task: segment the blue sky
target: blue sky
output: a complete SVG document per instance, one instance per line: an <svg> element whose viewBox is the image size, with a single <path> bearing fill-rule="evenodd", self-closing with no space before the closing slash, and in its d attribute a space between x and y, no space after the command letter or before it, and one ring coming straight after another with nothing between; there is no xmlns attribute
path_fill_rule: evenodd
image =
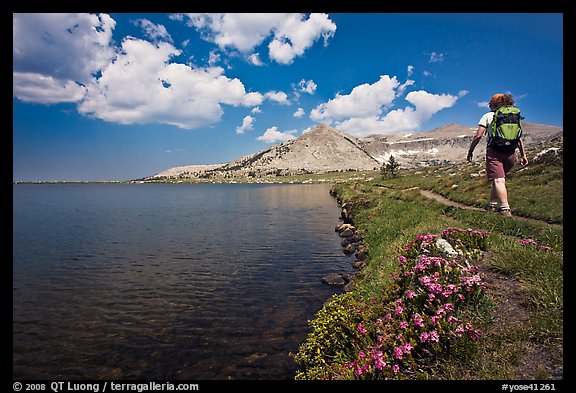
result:
<svg viewBox="0 0 576 393"><path fill-rule="evenodd" d="M426 13L196 14L163 14L159 13L63 14L13 14L13 181L60 181L129 180L151 175L175 166L226 162L298 136L321 122L358 137L376 133L387 134L426 131L452 122L475 127L493 93L511 92L527 121L563 127L563 13L488 14Z"/></svg>

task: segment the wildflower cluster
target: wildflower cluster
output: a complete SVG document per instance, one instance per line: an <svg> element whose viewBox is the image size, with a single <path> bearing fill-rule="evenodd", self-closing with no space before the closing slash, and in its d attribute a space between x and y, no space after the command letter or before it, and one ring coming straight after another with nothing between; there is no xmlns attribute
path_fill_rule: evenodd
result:
<svg viewBox="0 0 576 393"><path fill-rule="evenodd" d="M532 239L520 239L519 242L523 245L531 245L536 247L539 249L546 251L550 251L551 249L551 247L543 245L538 243Z"/></svg>
<svg viewBox="0 0 576 393"><path fill-rule="evenodd" d="M380 299L374 300L358 311L364 318L357 324L351 361L346 362L335 368L335 377L342 378L377 379L399 379L406 378L418 370L417 362L431 356L445 353L454 341L465 337L474 341L479 339L483 333L461 318L464 307L482 296L485 285L476 267L471 266L467 257L473 249L485 249L487 233L452 228L444 231L440 237L432 234L420 235L404 249L398 257L400 269L393 277L393 289Z"/></svg>

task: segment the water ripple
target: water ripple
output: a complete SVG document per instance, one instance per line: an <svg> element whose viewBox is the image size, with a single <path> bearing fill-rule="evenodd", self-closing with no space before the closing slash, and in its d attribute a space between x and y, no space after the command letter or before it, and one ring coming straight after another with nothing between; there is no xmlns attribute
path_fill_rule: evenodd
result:
<svg viewBox="0 0 576 393"><path fill-rule="evenodd" d="M350 258L343 255L338 237L333 230L340 211L325 185L19 185L14 187L13 268L13 379L288 379L294 373L294 365L288 353L295 351L307 333L306 322L336 290L321 283L320 278L329 272L350 270Z"/></svg>

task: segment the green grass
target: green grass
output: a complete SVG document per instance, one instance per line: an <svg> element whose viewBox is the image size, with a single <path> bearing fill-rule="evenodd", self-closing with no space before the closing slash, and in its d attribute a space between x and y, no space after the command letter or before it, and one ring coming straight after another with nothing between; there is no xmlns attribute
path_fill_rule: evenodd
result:
<svg viewBox="0 0 576 393"><path fill-rule="evenodd" d="M513 379L524 378L545 379L552 378L553 369L562 369L563 319L563 231L561 226L549 223L563 223L563 168L561 162L533 160L537 149L527 151L531 164L525 168L515 168L507 180L510 203L515 214L541 221L504 217L494 213L450 207L422 196L418 189L432 190L448 198L480 208L486 202L490 189L483 172L483 163L479 162L402 171L399 177L385 180L377 176L335 184L339 199L344 202L357 202L358 208L354 210L354 223L363 234L369 253L369 263L356 274L354 291L330 299L312 322L314 327L296 357L300 367L299 378L342 378L334 365L352 361L358 338L354 333L359 320L356 314L361 309L368 315L373 301L394 286L392 275L398 271L398 254L420 234L438 234L447 228L469 228L488 233L487 246L481 260L485 269L515 283L521 301L518 318L508 326L496 326L494 311L500 294L489 291L461 311L461 315L488 334L479 341L463 340L454 342L432 356L421 356L409 373L395 376L404 379ZM519 372L528 348L538 347L549 361L531 369L529 377ZM326 357L322 356L327 347L336 348ZM330 337L330 343L324 342L322 337ZM364 317L363 323L374 322ZM332 324L336 314L338 323Z"/></svg>
<svg viewBox="0 0 576 393"><path fill-rule="evenodd" d="M544 220L554 223L563 223L563 164L553 160L545 160L535 161L534 156L549 145L541 146L539 145L526 150L531 164L524 168L517 164L512 170L507 179L507 187L510 205L515 214ZM453 200L481 208L487 202L490 191L490 184L485 176L484 161L475 161L471 163L423 168L416 170L403 170L400 177L392 179L380 179L379 183L385 186L401 189L416 187L431 190ZM550 147L562 148L561 142L554 142Z"/></svg>

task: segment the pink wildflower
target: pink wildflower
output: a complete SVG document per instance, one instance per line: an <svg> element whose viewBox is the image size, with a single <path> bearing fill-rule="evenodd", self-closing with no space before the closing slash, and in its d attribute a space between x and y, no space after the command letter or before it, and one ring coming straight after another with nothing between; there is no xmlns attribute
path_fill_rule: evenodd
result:
<svg viewBox="0 0 576 393"><path fill-rule="evenodd" d="M427 285L428 290L434 294L441 294L443 289L441 284L435 283L431 283Z"/></svg>
<svg viewBox="0 0 576 393"><path fill-rule="evenodd" d="M372 360L374 361L374 365L376 369L381 370L386 366L386 364L383 359L383 355L382 351L377 351L373 350L372 353L373 353Z"/></svg>
<svg viewBox="0 0 576 393"><path fill-rule="evenodd" d="M389 313L387 314L386 314L385 318L386 320L390 320L392 317L393 316Z"/></svg>
<svg viewBox="0 0 576 393"><path fill-rule="evenodd" d="M448 316L448 318L447 319L450 324L454 324L459 322L461 321L457 318L453 316Z"/></svg>
<svg viewBox="0 0 576 393"><path fill-rule="evenodd" d="M437 235L433 234L428 234L426 235L421 234L417 235L417 237L418 240L422 240L424 242L429 242L437 237Z"/></svg>
<svg viewBox="0 0 576 393"><path fill-rule="evenodd" d="M449 284L445 286L442 291L442 296L445 298L449 297L457 291L457 287L453 284Z"/></svg>
<svg viewBox="0 0 576 393"><path fill-rule="evenodd" d="M417 294L413 291L411 290L407 290L409 291L406 291L405 296L409 299L413 299L416 295Z"/></svg>
<svg viewBox="0 0 576 393"><path fill-rule="evenodd" d="M400 264L405 264L407 262L407 258L401 255L401 256L398 257Z"/></svg>
<svg viewBox="0 0 576 393"><path fill-rule="evenodd" d="M454 332L455 335L460 338L463 334L464 333L464 329L461 325L457 327Z"/></svg>
<svg viewBox="0 0 576 393"><path fill-rule="evenodd" d="M413 322L415 327L424 327L424 325L422 317L418 314L416 312L413 317Z"/></svg>
<svg viewBox="0 0 576 393"><path fill-rule="evenodd" d="M428 264L424 262L422 260L416 264L413 269L414 271L419 272L425 271L428 265Z"/></svg>
<svg viewBox="0 0 576 393"><path fill-rule="evenodd" d="M401 360L403 357L404 352L402 347L395 347L394 350L394 357L397 359Z"/></svg>
<svg viewBox="0 0 576 393"><path fill-rule="evenodd" d="M399 325L400 328L403 329L407 328L408 326L408 322L404 321L401 321Z"/></svg>
<svg viewBox="0 0 576 393"><path fill-rule="evenodd" d="M522 239L518 241L523 245L529 244L533 245L538 248L546 251L550 251L551 249L551 247L542 245L538 243L532 239Z"/></svg>
<svg viewBox="0 0 576 393"><path fill-rule="evenodd" d="M360 322L357 327L357 331L362 334L368 333L367 332L367 330L363 327L361 322Z"/></svg>
<svg viewBox="0 0 576 393"><path fill-rule="evenodd" d="M410 343L406 343L402 346L404 354L410 354L411 350L414 348Z"/></svg>
<svg viewBox="0 0 576 393"><path fill-rule="evenodd" d="M474 341L475 341L481 338L482 337L482 333L480 330L476 329L470 329L472 330L468 330L467 333L470 339Z"/></svg>
<svg viewBox="0 0 576 393"><path fill-rule="evenodd" d="M403 310L402 306L398 305L395 310L395 314L398 315L402 313L403 311Z"/></svg>
<svg viewBox="0 0 576 393"><path fill-rule="evenodd" d="M470 338L471 339L474 341L478 340L482 335L482 333L480 330L474 329L472 325L469 323L468 322L465 326L466 332Z"/></svg>
<svg viewBox="0 0 576 393"><path fill-rule="evenodd" d="M460 279L461 283L465 286L466 291L470 292L471 291L472 291L474 286L479 285L483 282L482 281L481 278L479 274L475 274L475 275L467 277L461 277Z"/></svg>
<svg viewBox="0 0 576 393"><path fill-rule="evenodd" d="M358 376L362 375L367 369L368 368L368 364L363 364L361 367L356 369L355 371L355 375Z"/></svg>
<svg viewBox="0 0 576 393"><path fill-rule="evenodd" d="M392 367L392 369L395 374L398 373L399 369L399 366L396 364L395 363Z"/></svg>

